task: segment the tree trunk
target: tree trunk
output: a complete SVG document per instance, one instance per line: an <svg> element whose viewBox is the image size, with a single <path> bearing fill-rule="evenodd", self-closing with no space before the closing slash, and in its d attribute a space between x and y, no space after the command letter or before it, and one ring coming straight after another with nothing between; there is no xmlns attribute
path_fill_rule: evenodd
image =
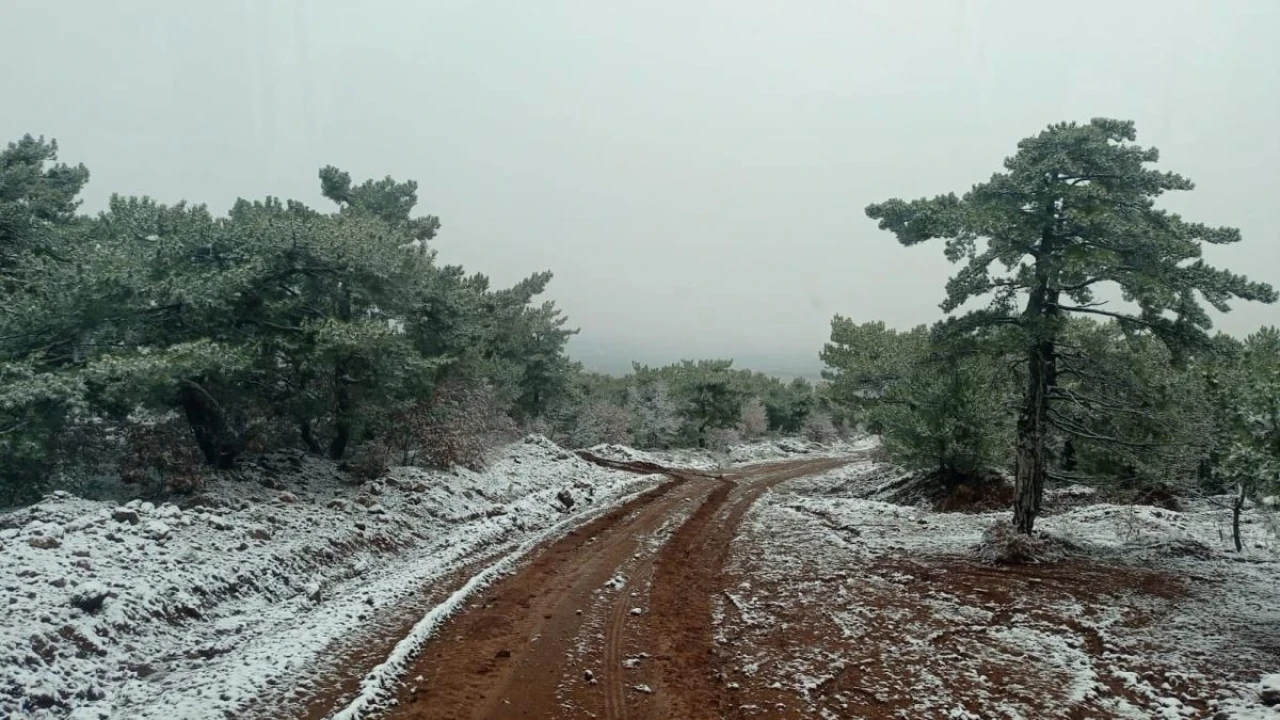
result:
<svg viewBox="0 0 1280 720"><path fill-rule="evenodd" d="M328 449L329 457L334 460L341 460L351 439L352 425L349 381L346 377L344 364L340 361L335 367L334 387L336 401L334 419L334 434Z"/></svg>
<svg viewBox="0 0 1280 720"><path fill-rule="evenodd" d="M301 437L308 451L314 454L320 454L322 451L320 444L315 437L311 422L309 419L300 422L299 429Z"/></svg>
<svg viewBox="0 0 1280 720"><path fill-rule="evenodd" d="M1038 342L1028 355L1029 378L1022 410L1018 422L1018 439L1016 459L1016 476L1013 523L1021 533L1030 534L1040 510L1047 464L1048 417L1049 393L1054 381L1056 366L1053 342Z"/></svg>
<svg viewBox="0 0 1280 720"><path fill-rule="evenodd" d="M330 459L341 460L344 456L351 439L352 429L352 399L347 365L345 359L340 359L335 363L333 376L335 399L334 426L334 435L329 445L328 452ZM343 289L338 308L338 319L344 322L350 322L352 318L351 297L349 289Z"/></svg>
<svg viewBox="0 0 1280 720"><path fill-rule="evenodd" d="M1243 552L1243 547L1240 534L1240 519L1245 499L1245 486L1243 482L1238 485L1238 493L1232 505L1232 533L1235 548L1237 552Z"/></svg>
<svg viewBox="0 0 1280 720"><path fill-rule="evenodd" d="M218 469L231 469L244 443L230 427L224 411L202 386L193 381L187 381L183 383L180 397L184 412L197 444L209 465Z"/></svg>
<svg viewBox="0 0 1280 720"><path fill-rule="evenodd" d="M1013 522L1018 531L1030 535L1040 510L1048 462L1049 416L1050 393L1056 382L1056 341L1059 292L1050 289L1047 271L1038 260L1035 270L1037 283L1030 293L1023 316L1024 330L1033 334L1027 357L1028 381L1017 426L1016 475ZM1053 235L1050 227L1041 238L1040 249L1043 258L1051 253Z"/></svg>

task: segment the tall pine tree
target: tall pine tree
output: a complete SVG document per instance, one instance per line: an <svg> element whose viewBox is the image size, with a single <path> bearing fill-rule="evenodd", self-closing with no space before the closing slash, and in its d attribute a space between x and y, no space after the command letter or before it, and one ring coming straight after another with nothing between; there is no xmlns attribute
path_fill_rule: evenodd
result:
<svg viewBox="0 0 1280 720"><path fill-rule="evenodd" d="M1030 533L1040 509L1055 400L1060 399L1058 342L1068 315L1080 313L1112 317L1128 329L1155 334L1175 351L1206 341L1211 322L1202 301L1223 312L1232 298L1273 302L1277 293L1269 286L1208 265L1201 258L1203 245L1239 242L1239 230L1187 222L1177 215L1155 207L1155 200L1166 191L1194 189L1191 180L1151 168L1159 152L1133 144L1136 134L1133 122L1096 118L1087 124L1059 123L1019 143L1017 153L1004 161L1004 169L962 196L951 194L909 201L894 199L868 206L867 214L907 246L943 237L947 259L965 264L949 281L943 309L950 313L974 298L990 298L988 306L951 320L950 330L961 331L998 324L1016 327L1024 343L1027 382L1017 425L1017 483L1013 522L1021 532ZM1095 290L1106 285L1118 286L1127 305L1111 309L1095 299Z"/></svg>

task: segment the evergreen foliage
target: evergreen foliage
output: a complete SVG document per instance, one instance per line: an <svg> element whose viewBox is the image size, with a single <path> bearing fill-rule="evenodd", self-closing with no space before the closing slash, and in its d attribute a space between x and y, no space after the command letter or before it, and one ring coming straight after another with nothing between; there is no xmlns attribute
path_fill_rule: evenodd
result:
<svg viewBox="0 0 1280 720"><path fill-rule="evenodd" d="M341 460L363 443L382 443L411 408L439 401L442 383L488 387L483 400L521 419L539 415L565 393L578 369L564 354L571 331L554 303L537 303L552 275L539 272L507 289L491 289L488 278L438 263L430 243L441 226L435 216L415 216L417 185L388 178L354 184L348 174L331 166L320 171L321 192L336 206L328 213L289 199L240 200L222 217L201 205L166 205L145 197L113 196L104 212L92 217L75 214L87 170L57 163L57 144L27 137L0 153L0 486L0 504L31 499L56 482L55 469L72 472L58 452L68 434L98 427L98 435L121 437L142 418L178 415L189 428L188 438L208 468L231 469L245 451L297 446ZM127 452L121 439L115 454Z"/></svg>
<svg viewBox="0 0 1280 720"><path fill-rule="evenodd" d="M1269 286L1209 265L1202 260L1203 245L1233 243L1241 240L1239 230L1190 222L1154 204L1165 191L1190 191L1194 185L1184 177L1150 167L1159 159L1157 150L1138 146L1133 122L1099 118L1086 124L1060 123L1018 143L1018 152L1004 161L1004 169L960 197L953 194L909 201L894 199L869 205L866 213L906 246L943 238L946 258L963 266L948 282L942 309L949 314L975 301L986 300L986 306L949 319L942 328L952 335L999 326L1017 334L1026 381L1017 426L1015 526L1030 534L1040 506L1055 435L1078 433L1071 421L1064 421L1056 409L1073 400L1062 393L1060 344L1070 316L1083 314L1114 319L1125 333L1150 335L1163 342L1176 359L1209 345L1210 319L1203 304L1225 312L1233 299L1273 302L1277 293ZM1109 286L1118 290L1127 306L1111 309L1095 292Z"/></svg>

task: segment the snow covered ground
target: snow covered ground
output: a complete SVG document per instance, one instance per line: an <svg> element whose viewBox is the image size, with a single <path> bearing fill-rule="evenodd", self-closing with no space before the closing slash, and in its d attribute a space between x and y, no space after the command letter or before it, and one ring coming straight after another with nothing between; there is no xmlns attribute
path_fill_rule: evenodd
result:
<svg viewBox="0 0 1280 720"><path fill-rule="evenodd" d="M131 502L122 506L57 494L32 507L0 516L0 718L235 718L259 696L292 688L305 695L308 669L336 639L358 634L377 614L463 567L480 562L501 573L501 560L556 526L592 517L659 483L661 478L608 470L589 464L537 435L507 447L486 472L432 472L402 467L383 480L354 485L330 464L299 454L265 458L238 481L222 479L181 506Z"/></svg>
<svg viewBox="0 0 1280 720"><path fill-rule="evenodd" d="M1245 553L1230 552L1229 513L1206 504L1175 512L1149 507L1093 504L1087 492L1056 493L1038 527L1088 548L1085 556L1046 566L995 567L975 562L972 550L990 524L1008 521L1007 513L941 513L879 501L897 478L891 468L865 462L791 482L762 497L745 520L730 566L730 588L716 608L718 638L734 657L729 687L738 687L739 711L745 717L1072 718L1280 718L1280 710L1260 702L1267 683L1279 684L1280 658L1280 543L1275 512L1248 511L1244 518Z"/></svg>
<svg viewBox="0 0 1280 720"><path fill-rule="evenodd" d="M942 513L885 502L901 489L901 472L870 462L788 482L763 496L746 517L729 568L729 590L715 600L716 634L734 660L727 682L745 717L1039 718L1043 717L1220 718L1255 720L1280 717L1261 697L1280 693L1280 533L1275 510L1251 509L1244 516L1245 553L1230 552L1229 515L1215 506L1195 503L1184 512L1105 504L1081 487L1053 493L1039 527L1088 549L1083 556L1048 566L994 567L975 562L971 549L1003 514ZM0 718L203 718L284 716L260 705L265 696L289 705L328 689L309 685L318 668L343 656L334 647L368 635L392 610L424 603L423 587L480 587L508 570L538 540L593 517L660 483L662 478L601 469L535 435L506 448L486 472L429 472L405 467L376 482L354 484L330 464L302 455L275 455L177 505L95 503L61 494L0 519ZM603 456L709 469L782 458L850 455L874 444L864 439L832 445L773 441L731 448L727 453L645 453L614 445L592 449ZM349 714L380 698L399 665L465 596L443 594L391 638L405 638L385 664L367 675Z"/></svg>
<svg viewBox="0 0 1280 720"><path fill-rule="evenodd" d="M588 448L589 452L608 459L624 461L646 461L674 467L708 470L785 459L833 457L843 457L867 450L875 444L874 439L866 435L847 439L840 439L827 443L820 443L798 438L776 438L733 445L721 453L704 450L688 450L646 451L615 444L603 444Z"/></svg>

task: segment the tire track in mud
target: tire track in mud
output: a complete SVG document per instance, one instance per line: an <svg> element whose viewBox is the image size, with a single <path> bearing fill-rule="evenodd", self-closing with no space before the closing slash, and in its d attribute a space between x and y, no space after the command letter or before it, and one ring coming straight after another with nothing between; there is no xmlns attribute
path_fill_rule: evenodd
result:
<svg viewBox="0 0 1280 720"><path fill-rule="evenodd" d="M608 631L605 641L603 671L605 685L604 704L605 717L624 719L628 717L625 692L625 680L623 676L623 654L622 649L626 615L625 602L615 601L610 615Z"/></svg>
<svg viewBox="0 0 1280 720"><path fill-rule="evenodd" d="M645 716L644 707L649 699L648 695L632 690L637 686L656 684L653 662L644 662L653 656L643 649L652 647L648 623L632 615L631 608L640 607L643 613L652 612L651 590L659 550L667 543L674 532L685 523L701 503L684 500L659 528L641 542L641 549L633 557L636 564L629 569L627 586L630 590L613 597L604 635L602 669L604 692L604 717L625 720L637 714ZM634 647L633 664L623 664L628 658L627 645Z"/></svg>
<svg viewBox="0 0 1280 720"><path fill-rule="evenodd" d="M612 654L619 658L630 619L630 590L639 588L644 577L632 567L635 555L649 552L643 545L683 503L702 503L710 483L705 480L687 480L676 483L668 492L632 511L592 523L575 533L552 544L518 572L490 588L481 604L474 604L453 618L425 648L405 677L423 677L399 693L397 706L386 716L394 718L541 718L583 716L603 713L609 686L614 688L615 707L624 707L626 690L621 664L605 669L596 663L574 664L574 648L584 629L601 620L604 638L614 637ZM600 597L601 589L624 568L631 571L625 585L610 597ZM585 679L583 672L592 669L592 682Z"/></svg>
<svg viewBox="0 0 1280 720"><path fill-rule="evenodd" d="M529 557L516 572L495 583L445 623L404 675L394 706L379 717L400 718L689 718L719 718L724 689L711 618L711 597L723 592L723 568L742 517L760 495L783 481L844 465L849 459L825 459L775 462L730 470L726 476L673 472L674 480L550 543ZM623 664L625 659L644 655L644 661Z"/></svg>
<svg viewBox="0 0 1280 720"><path fill-rule="evenodd" d="M620 592L613 600L608 618L603 650L602 670L604 689L604 717L624 719L629 717L627 698L627 669L624 665L626 634L631 607L637 606L627 601L634 593ZM628 586L649 589L652 579L656 555L651 552L643 554L628 576ZM654 532L652 538L663 544L673 529L670 520Z"/></svg>
<svg viewBox="0 0 1280 720"><path fill-rule="evenodd" d="M721 653L712 633L712 599L724 590L723 570L742 518L759 496L782 482L848 464L850 458L774 462L739 470L727 476L725 481L673 536L660 552L654 581L652 622L656 625L661 644L658 658L661 668L659 702L650 717L698 719L722 717L725 704Z"/></svg>

